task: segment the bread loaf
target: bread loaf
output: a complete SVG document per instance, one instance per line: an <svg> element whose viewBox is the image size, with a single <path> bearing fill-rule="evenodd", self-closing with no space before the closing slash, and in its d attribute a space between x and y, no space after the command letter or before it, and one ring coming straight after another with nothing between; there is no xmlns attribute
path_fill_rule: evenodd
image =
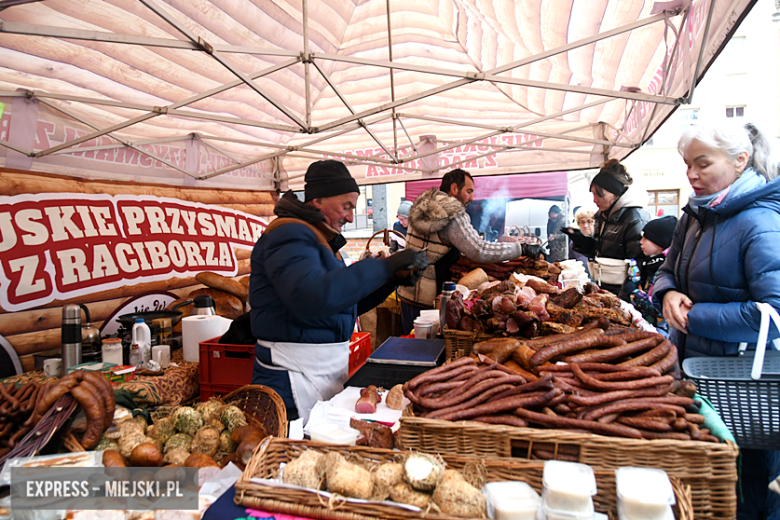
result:
<svg viewBox="0 0 780 520"><path fill-rule="evenodd" d="M239 283L240 283L247 288L247 292L249 288L250 276L247 275L239 279Z"/></svg>
<svg viewBox="0 0 780 520"><path fill-rule="evenodd" d="M481 268L477 268L464 275L458 282L458 284L464 285L470 290L474 290L478 288L482 283L489 281L488 277L485 271Z"/></svg>
<svg viewBox="0 0 780 520"><path fill-rule="evenodd" d="M239 298L227 292L212 288L207 287L191 291L188 296L189 300L201 295L210 295L214 301L216 314L229 319L236 319L244 313L244 306Z"/></svg>
<svg viewBox="0 0 780 520"><path fill-rule="evenodd" d="M201 272L196 275L196 280L210 288L221 290L240 298L242 304L246 303L248 295L247 287L232 279L213 272Z"/></svg>

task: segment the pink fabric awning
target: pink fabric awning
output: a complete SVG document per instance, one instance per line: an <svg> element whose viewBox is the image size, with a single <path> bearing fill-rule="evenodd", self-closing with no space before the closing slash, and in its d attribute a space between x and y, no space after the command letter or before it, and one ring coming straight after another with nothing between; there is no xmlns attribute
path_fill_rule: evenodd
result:
<svg viewBox="0 0 780 520"><path fill-rule="evenodd" d="M568 177L566 172L548 172L550 173L508 175L487 177L475 177L475 187L474 200L483 200L495 198L510 199L530 198L563 200L568 194ZM407 182L405 186L405 200L414 201L422 193L431 188L440 186L441 179Z"/></svg>

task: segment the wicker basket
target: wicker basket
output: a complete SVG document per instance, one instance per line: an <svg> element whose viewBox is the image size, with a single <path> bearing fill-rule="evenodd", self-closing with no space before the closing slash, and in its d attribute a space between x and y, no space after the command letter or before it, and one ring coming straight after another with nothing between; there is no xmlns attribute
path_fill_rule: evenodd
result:
<svg viewBox="0 0 780 520"><path fill-rule="evenodd" d="M242 410L245 414L249 424L262 427L269 436L287 437L288 427L286 408L282 399L276 391L263 385L245 385L224 396L222 400L227 404L233 404Z"/></svg>
<svg viewBox="0 0 780 520"><path fill-rule="evenodd" d="M737 447L732 443L718 444L706 442L667 440L636 440L565 431L502 426L466 421L455 422L415 417L407 407L401 419L400 442L404 448L432 453L521 458L551 458L581 462L603 471L614 470L621 466L654 467L662 469L691 487L693 507L696 519L722 518L731 519L736 517Z"/></svg>
<svg viewBox="0 0 780 520"><path fill-rule="evenodd" d="M256 450L252 459L236 485L235 502L244 506L309 518L325 519L372 520L379 518L389 520L427 519L446 520L463 519L443 514L415 512L382 503L359 503L330 501L313 490L286 489L282 492L280 488L250 481L251 478L276 478L281 464L296 458L306 449L315 449L324 453L335 451L345 456L361 460L368 464L375 464L394 461L399 451L367 447L339 446L312 442L273 438L267 438ZM443 459L449 468L461 469L468 463L484 463L487 471L486 481L502 481L509 480L526 482L541 493L543 463L506 458L482 458L470 456L444 455ZM595 509L616 518L616 503L615 476L613 471L596 471L598 493L594 498ZM693 520L690 489L677 478L671 477L676 498L675 515L677 520Z"/></svg>
<svg viewBox="0 0 780 520"><path fill-rule="evenodd" d="M463 331L446 329L444 333L445 343L445 353L447 362L472 354L473 344L493 338L497 336L476 331Z"/></svg>

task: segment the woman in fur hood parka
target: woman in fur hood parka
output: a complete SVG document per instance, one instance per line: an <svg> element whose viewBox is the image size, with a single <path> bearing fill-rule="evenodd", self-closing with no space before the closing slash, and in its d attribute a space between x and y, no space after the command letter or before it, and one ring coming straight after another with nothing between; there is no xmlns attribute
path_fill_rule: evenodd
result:
<svg viewBox="0 0 780 520"><path fill-rule="evenodd" d="M494 263L534 254L538 256L539 251L530 251L518 242L488 242L482 239L472 225L465 208L473 199L474 183L470 173L457 168L444 175L439 189L433 188L420 195L410 210L407 238L407 247L416 250L427 249L429 265L423 272L415 286L397 288L401 299L402 321L405 335L410 332L421 309L432 309L443 282L450 278L450 268L463 253L471 262Z"/></svg>

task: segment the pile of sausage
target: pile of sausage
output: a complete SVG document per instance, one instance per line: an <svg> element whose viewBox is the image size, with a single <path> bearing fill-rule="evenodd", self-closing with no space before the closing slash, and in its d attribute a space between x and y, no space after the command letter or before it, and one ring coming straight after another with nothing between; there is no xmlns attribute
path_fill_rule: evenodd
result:
<svg viewBox="0 0 780 520"><path fill-rule="evenodd" d="M530 425L549 428L584 430L598 434L639 439L669 439L720 442L701 426L705 418L698 413L699 402L692 399L696 389L690 383L678 381L674 375L677 364L677 350L659 334L639 331L624 332L619 329L612 331L592 326L576 333L550 336L522 342L512 338L499 338L475 345L476 356L463 358L419 375L404 385L404 391L421 417L445 420L466 420L522 427Z"/></svg>
<svg viewBox="0 0 780 520"><path fill-rule="evenodd" d="M36 406L47 390L47 385L34 382L29 382L18 387L13 382L6 385L0 383L0 458L12 450L37 423L40 418L36 413Z"/></svg>
<svg viewBox="0 0 780 520"><path fill-rule="evenodd" d="M103 376L95 372L83 371L75 371L66 375L49 388L37 404L35 414L41 418L65 393L70 393L86 412L87 426L80 443L86 450L92 450L98 443L101 436L112 424L116 405L113 389L109 381Z"/></svg>

